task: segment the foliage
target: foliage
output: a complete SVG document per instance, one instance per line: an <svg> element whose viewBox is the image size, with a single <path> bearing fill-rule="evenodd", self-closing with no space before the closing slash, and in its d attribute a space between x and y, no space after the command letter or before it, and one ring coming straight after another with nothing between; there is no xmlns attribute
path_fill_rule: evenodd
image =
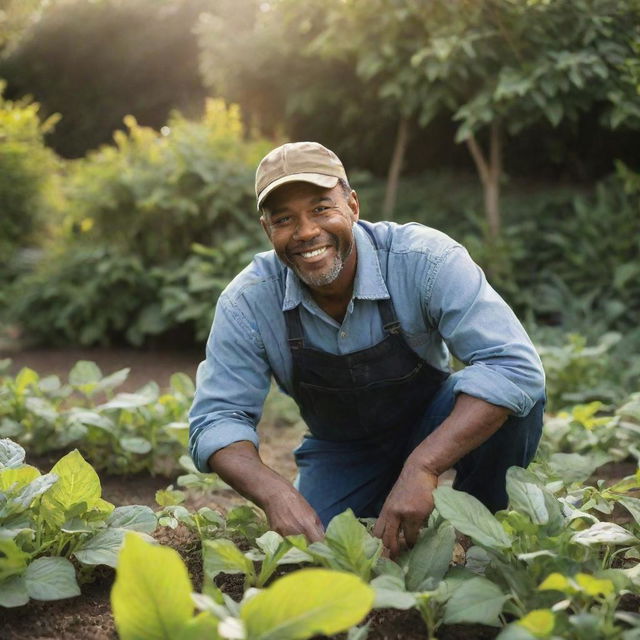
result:
<svg viewBox="0 0 640 640"><path fill-rule="evenodd" d="M460 531L470 536L477 545L467 551L467 567L491 580L507 596L503 604L503 611L523 619L516 626L523 627L533 624L535 616L527 618L531 611L562 612L553 616L545 615L552 620L547 624L553 629L557 615L559 625L579 626L576 617L589 610L600 613L596 626L605 634L592 637L619 637L623 628L614 625L613 614L625 589L634 589L632 574L633 569L611 568L615 555L638 544L638 539L628 530L614 523L600 522L593 516L559 499L531 472L514 467L506 474L510 508L493 515L473 497L446 487L438 488L435 493L436 509ZM582 587L572 592L580 597L566 599L572 575ZM500 636L506 638L517 638L516 631L512 629ZM549 637L550 631L535 637ZM562 576L562 584L553 576ZM615 546L621 549L613 553Z"/></svg>
<svg viewBox="0 0 640 640"><path fill-rule="evenodd" d="M371 608L374 596L372 589L353 575L321 569L307 569L282 578L263 591L247 593L239 606L230 599L216 601L211 595L197 595L194 600L201 613L194 618L190 583L184 565L175 551L165 548L154 548L132 534L127 537L122 551L112 595L112 602L118 633L123 640L151 637L168 640L176 637L203 638L244 638L248 640L304 639L319 634L335 634L359 622Z"/></svg>
<svg viewBox="0 0 640 640"><path fill-rule="evenodd" d="M47 189L50 185L52 173L56 166L56 156L44 146L44 136L52 130L58 118L54 116L42 120L39 114L40 105L28 99L10 101L3 97L5 83L0 80L0 212L0 254L2 258L0 269L0 279L10 275L8 268L18 249L26 247L33 243L44 222L42 212L45 207Z"/></svg>
<svg viewBox="0 0 640 640"><path fill-rule="evenodd" d="M127 133L115 132L115 146L105 146L72 164L67 187L71 210L69 223L75 223L83 243L107 245L127 255L135 255L148 266L186 258L194 241L215 247L241 233L257 239L261 234L255 211L255 196L252 189L254 167L270 146L264 141L246 141L238 109L217 100L208 100L202 120L193 122L174 112L161 133L139 125L132 116L126 116Z"/></svg>
<svg viewBox="0 0 640 640"><path fill-rule="evenodd" d="M43 475L34 467L24 463L25 453L21 447L7 438L0 441L0 524L3 534L0 543L0 606L13 607L25 604L31 598L42 600L54 600L80 595L72 559L80 563L82 580L88 576L95 565L106 564L113 567L126 530L150 532L156 528L156 518L149 507L135 506L114 508L112 504L102 499L98 475L76 450L61 458L53 467L50 473Z"/></svg>
<svg viewBox="0 0 640 640"><path fill-rule="evenodd" d="M94 362L79 361L69 373L68 383L64 383L56 376L41 377L34 371L25 367L14 377L0 376L0 435L14 438L37 454L74 445L79 447L97 469L107 469L112 473L134 473L142 470L170 475L175 469L178 458L186 452L187 431L186 412L192 401L194 390L193 383L186 374L177 373L171 376L171 392L161 394L156 383L150 382L135 393L112 393L125 380L130 370L124 369L105 377Z"/></svg>
<svg viewBox="0 0 640 640"><path fill-rule="evenodd" d="M60 112L64 117L50 140L56 150L66 157L77 157L111 139L113 131L122 127L122 117L131 113L142 122L157 127L162 125L172 109L179 108L194 114L200 111L204 93L197 69L197 44L191 30L200 12L210 4L210 0L137 0L133 3L119 0L59 2L42 2L43 8L35 15L28 16L28 9L33 7L35 0L14 0L8 8L12 21L23 24L29 18L31 23L12 49L0 63L0 75L8 79L11 96L29 94L35 95L47 113ZM23 20L17 20L17 10L26 14Z"/></svg>
<svg viewBox="0 0 640 640"><path fill-rule="evenodd" d="M136 254L127 255L107 247L75 247L64 253L45 259L34 273L23 276L8 293L20 291L20 297L14 295L10 315L32 342L54 344L104 345L116 342L125 342L138 346L165 332L173 331L182 342L188 344L205 339L209 332L217 297L234 275L251 260L250 240L241 237L210 248L197 244L193 245L191 254L183 263L162 265L148 269Z"/></svg>
<svg viewBox="0 0 640 640"><path fill-rule="evenodd" d="M452 113L459 126L455 140L467 143L484 187L489 232L496 238L501 227L498 200L502 171L502 138L507 131L512 136L546 119L554 128L564 120L577 122L584 113L596 110L603 123L614 128L623 124L637 127L640 120L636 85L622 66L633 57L640 6L616 0L581 0L577 2L513 2L506 0L479 3L466 0L419 3L408 0L396 3L391 11L383 0L345 3L339 0L326 4L326 24L307 49L330 58L354 58L359 77L378 85L379 104L391 104L398 117L411 118L426 126L439 112ZM483 150L478 134L489 128L488 150ZM284 7L295 7L295 2L283 3Z"/></svg>

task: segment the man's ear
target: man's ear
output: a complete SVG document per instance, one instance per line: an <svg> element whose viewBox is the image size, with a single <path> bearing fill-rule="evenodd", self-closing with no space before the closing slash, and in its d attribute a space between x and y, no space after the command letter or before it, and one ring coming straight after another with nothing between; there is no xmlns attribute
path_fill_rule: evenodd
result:
<svg viewBox="0 0 640 640"><path fill-rule="evenodd" d="M352 212L353 218L353 222L359 221L359 199L357 194L355 190L352 190L347 200L347 203Z"/></svg>
<svg viewBox="0 0 640 640"><path fill-rule="evenodd" d="M271 239L271 234L270 227L267 223L265 219L265 214L263 213L260 218L260 222L263 229L270 241Z"/></svg>

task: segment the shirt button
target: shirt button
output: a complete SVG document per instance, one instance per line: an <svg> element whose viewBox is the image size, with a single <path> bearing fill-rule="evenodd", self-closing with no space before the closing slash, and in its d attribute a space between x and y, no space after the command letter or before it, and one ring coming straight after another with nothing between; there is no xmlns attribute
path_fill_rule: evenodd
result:
<svg viewBox="0 0 640 640"><path fill-rule="evenodd" d="M340 337L342 338L346 338L347 334L347 333L343 331L340 333Z"/></svg>

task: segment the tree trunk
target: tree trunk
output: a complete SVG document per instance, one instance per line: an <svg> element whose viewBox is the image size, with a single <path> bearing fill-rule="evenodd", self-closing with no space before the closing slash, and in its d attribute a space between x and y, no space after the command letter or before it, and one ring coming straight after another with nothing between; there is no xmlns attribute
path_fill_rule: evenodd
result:
<svg viewBox="0 0 640 640"><path fill-rule="evenodd" d="M487 160L473 134L467 140L467 144L474 161L483 186L485 213L488 225L489 236L493 241L500 235L501 229L500 198L500 183L502 175L502 153L500 129L499 122L495 121L491 124L489 148L489 159Z"/></svg>
<svg viewBox="0 0 640 640"><path fill-rule="evenodd" d="M396 205L398 185L409 137L409 119L403 116L400 120L396 137L395 147L389 169L386 189L382 212L385 219L391 219Z"/></svg>

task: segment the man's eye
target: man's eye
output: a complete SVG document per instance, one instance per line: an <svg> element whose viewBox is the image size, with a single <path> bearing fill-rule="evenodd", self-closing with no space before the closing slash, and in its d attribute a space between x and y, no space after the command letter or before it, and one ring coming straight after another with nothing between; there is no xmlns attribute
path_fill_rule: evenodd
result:
<svg viewBox="0 0 640 640"><path fill-rule="evenodd" d="M276 226L280 226L287 223L288 222L290 218L287 216L283 216L275 219L272 219L272 225Z"/></svg>
<svg viewBox="0 0 640 640"><path fill-rule="evenodd" d="M326 206L319 206L313 209L314 213L322 213L330 208Z"/></svg>

